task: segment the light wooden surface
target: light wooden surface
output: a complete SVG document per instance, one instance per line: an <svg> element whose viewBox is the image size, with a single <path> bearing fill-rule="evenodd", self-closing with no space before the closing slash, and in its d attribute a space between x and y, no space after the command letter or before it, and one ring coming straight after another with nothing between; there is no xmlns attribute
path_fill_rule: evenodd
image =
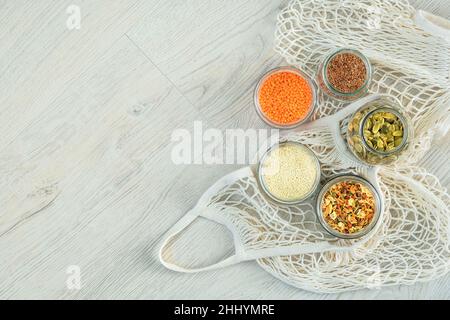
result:
<svg viewBox="0 0 450 320"><path fill-rule="evenodd" d="M221 128L265 127L252 110L252 91L259 74L283 61L271 50L276 15L286 2L266 0L237 1L201 0L186 1L70 0L0 0L0 256L0 298L95 299L133 298L288 299L371 298L450 298L450 275L428 283L374 290L366 290L335 295L315 294L294 288L280 282L251 262L216 271L198 274L180 274L169 271L159 264L156 254L160 238L196 201L209 185L224 174L233 170L234 166L175 166L170 159L170 133L177 128L192 129L193 120L202 120L206 126ZM179 252L197 264L215 261L233 249L228 235L222 227L199 220L182 239ZM449 136L437 143L422 164L439 176L446 187L450 186L450 175L448 171ZM448 3L444 1L414 1L415 5L450 19ZM73 4L81 7L81 30L68 30L66 8ZM72 265L80 266L82 286L81 290L68 290L66 269Z"/></svg>

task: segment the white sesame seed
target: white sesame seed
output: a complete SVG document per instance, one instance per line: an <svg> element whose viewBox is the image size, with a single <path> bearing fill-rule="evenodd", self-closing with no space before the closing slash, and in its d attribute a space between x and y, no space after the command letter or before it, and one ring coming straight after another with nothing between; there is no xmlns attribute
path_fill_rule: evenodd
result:
<svg viewBox="0 0 450 320"><path fill-rule="evenodd" d="M262 177L267 190L271 194L276 198L280 200L289 202L298 200L303 198L309 194L315 186L317 175L319 174L316 160L309 149L297 143L285 143L274 149L267 155L262 165Z"/></svg>

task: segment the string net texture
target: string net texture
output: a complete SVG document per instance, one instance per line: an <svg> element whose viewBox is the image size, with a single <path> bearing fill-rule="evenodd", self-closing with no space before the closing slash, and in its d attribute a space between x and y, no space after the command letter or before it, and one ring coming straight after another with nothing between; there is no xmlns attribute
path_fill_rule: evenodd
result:
<svg viewBox="0 0 450 320"><path fill-rule="evenodd" d="M226 225L239 237L240 245L248 258L255 258L264 269L285 282L303 289L319 292L336 292L366 288L376 288L388 285L407 284L433 279L446 273L450 268L449 227L449 212L450 198L436 178L421 168L412 166L393 166L378 168L361 166L354 162L348 150L341 150L344 136L336 134L330 127L333 122L338 122L340 128L344 128L348 117L339 122L336 118L339 113L332 117L327 117L313 123L307 129L288 134L285 138L306 144L317 155L321 163L323 183L336 174L357 174L365 177L374 184L383 197L384 210L376 228L361 240L338 240L326 234L316 218L315 197L304 203L294 206L280 206L269 201L260 190L254 173L239 177L206 199L207 207L216 209L221 218L214 220L227 221ZM286 254L286 252L296 252L301 254ZM202 210L201 206L195 210Z"/></svg>
<svg viewBox="0 0 450 320"><path fill-rule="evenodd" d="M314 197L301 205L290 206L274 204L268 200L260 189L253 168L223 177L221 188L207 190L193 211L202 212L209 208L207 217L225 224L234 233L239 261L256 259L261 267L288 284L307 290L319 292L337 292L427 281L446 274L450 270L449 213L450 197L435 176L414 165L429 148L433 137L447 129L450 123L449 112L450 105L449 70L450 44L443 39L430 34L416 26L413 19L415 11L406 1L350 1L320 0L298 1L294 0L279 14L276 33L276 49L288 62L314 77L317 67L330 50L340 47L356 48L368 56L374 67L373 80L369 89L370 93L384 93L397 97L412 120L414 139L402 159L391 165L379 167L366 166L357 162L346 148L345 133L348 119L358 106L359 101L348 106L326 97L319 91L318 107L313 117L314 121L288 133L287 138L304 143L317 155L321 163L323 183L336 174L359 174L370 181L383 197L383 211L377 226L363 239L351 240L337 240L326 233L317 220Z"/></svg>
<svg viewBox="0 0 450 320"><path fill-rule="evenodd" d="M386 93L398 98L412 120L415 136L410 152L395 166L382 167L378 173L385 199L385 215L382 226L375 237L378 243L371 248L367 246L349 254L331 252L319 255L311 254L271 258L258 261L264 268L290 283L306 289L329 292L384 285L407 284L431 279L448 271L450 258L449 251L449 198L435 177L414 165L429 148L435 134L445 134L450 124L449 76L450 72L450 43L440 37L431 35L414 23L415 9L405 1L312 1L293 1L279 14L276 32L276 50L290 63L300 68L313 78L317 72L317 67L327 53L339 47L351 47L362 51L370 60L374 68L373 80L368 92ZM319 118L332 114L344 106L321 94L319 96L319 107L314 117Z"/></svg>
<svg viewBox="0 0 450 320"><path fill-rule="evenodd" d="M294 0L279 14L275 36L275 50L285 58L288 63L296 66L314 78L318 67L327 54L337 48L348 47L360 50L370 59L373 67L373 80L369 89L369 93L385 93L398 98L412 120L415 130L415 137L413 143L415 151L405 161L410 164L416 163L429 148L434 134L446 134L450 118L450 41L428 33L415 24L414 19L416 12L407 1L397 0L356 1L322 0ZM319 92L319 106L314 118L330 115L345 105L329 98Z"/></svg>

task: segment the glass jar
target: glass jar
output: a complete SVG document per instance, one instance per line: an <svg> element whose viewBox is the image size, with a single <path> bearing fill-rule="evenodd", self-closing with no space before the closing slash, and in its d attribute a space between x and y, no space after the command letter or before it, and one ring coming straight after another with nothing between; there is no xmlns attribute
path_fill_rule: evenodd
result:
<svg viewBox="0 0 450 320"><path fill-rule="evenodd" d="M315 153L306 146L298 142L290 140L284 140L273 145L263 154L259 161L257 170L258 182L260 187L264 192L265 195L271 200L279 204L289 205L301 203L313 195L316 191L318 187L320 182L321 174L320 162ZM289 145L293 145L304 150L311 160L314 168L315 174L315 178L309 190L301 197L291 200L285 200L278 197L277 195L270 191L270 189L267 185L265 178L264 169L265 162L269 155L274 151L280 148L285 147ZM276 172L272 172L271 174L276 174ZM277 165L281 165L280 163Z"/></svg>
<svg viewBox="0 0 450 320"><path fill-rule="evenodd" d="M361 97L367 93L368 87L372 79L372 68L370 62L367 57L357 50L343 48L345 49L339 49L332 52L326 56L319 66L316 76L316 81L321 90L327 95L341 101L352 101L357 99ZM328 79L327 72L329 65L330 61L335 57L340 54L344 54L346 53L351 54L356 56L360 58L363 62L365 66L366 71L365 78L365 82L356 90L352 92L342 92L333 86Z"/></svg>
<svg viewBox="0 0 450 320"><path fill-rule="evenodd" d="M347 128L347 143L350 150L359 160L366 164L370 165L387 164L397 160L400 155L406 150L413 135L412 128L409 118L403 111L399 102L396 98L385 95L381 95L373 100L365 104L356 111L349 120ZM395 124L385 119L382 115L387 116L386 113L395 115L401 124L403 135L400 137L395 136L395 129L399 129L400 125ZM374 121L379 122L382 126L386 120L386 125L390 128L384 131L385 127L374 133L375 130L366 130L372 126ZM383 145L390 150L378 150L374 145L379 142ZM395 125L395 128L390 127Z"/></svg>
<svg viewBox="0 0 450 320"><path fill-rule="evenodd" d="M329 233L334 236L339 238L346 239L354 239L362 237L369 233L375 226L379 220L382 210L382 203L381 196L375 188L370 182L363 178L359 176L353 175L341 175L332 179L325 184L321 189L318 195L316 205L316 211L318 219L323 228ZM326 222L322 211L322 207L323 199L325 194L331 187L341 182L354 182L359 183L368 189L372 193L374 200L375 207L374 208L374 215L371 221L361 230L354 233L343 233L333 228Z"/></svg>
<svg viewBox="0 0 450 320"><path fill-rule="evenodd" d="M264 122L273 127L281 129L290 129L298 126L303 123L307 121L313 113L316 105L317 99L317 90L314 81L310 77L300 70L296 68L288 66L282 66L271 70L266 73L262 76L258 82L254 91L254 103L257 113ZM306 80L311 90L312 94L312 101L310 106L308 112L304 118L297 121L293 123L286 124L280 123L275 122L266 116L262 110L259 100L260 91L265 81L272 75L280 72L290 72L295 74Z"/></svg>

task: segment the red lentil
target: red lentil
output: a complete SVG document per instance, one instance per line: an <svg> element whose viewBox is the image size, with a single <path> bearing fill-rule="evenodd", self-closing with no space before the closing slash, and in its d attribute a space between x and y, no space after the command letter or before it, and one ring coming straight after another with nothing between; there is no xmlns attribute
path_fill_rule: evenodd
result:
<svg viewBox="0 0 450 320"><path fill-rule="evenodd" d="M259 94L259 101L262 111L268 119L278 124L287 125L302 121L307 115L312 107L313 93L308 81L304 78L292 72L285 71L271 74L264 82L261 87Z"/></svg>

